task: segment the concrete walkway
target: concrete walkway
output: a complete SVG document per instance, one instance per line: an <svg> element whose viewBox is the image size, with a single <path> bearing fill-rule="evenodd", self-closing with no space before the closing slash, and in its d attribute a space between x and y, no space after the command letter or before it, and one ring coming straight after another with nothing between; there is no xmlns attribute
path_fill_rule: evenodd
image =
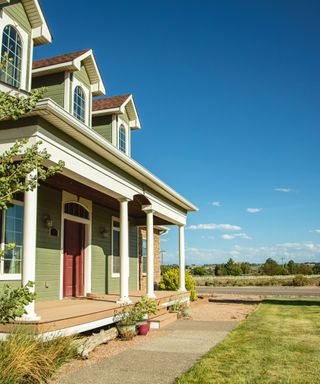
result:
<svg viewBox="0 0 320 384"><path fill-rule="evenodd" d="M206 321L180 320L165 328L161 336L153 338L148 342L140 344L117 355L89 367L83 368L71 373L59 381L60 384L73 384L84 383L89 384L93 383L97 384L114 383L130 384L134 383L141 384L159 384L174 383L175 379L192 366L204 354L223 339L231 330L237 326L238 322L234 321Z"/></svg>

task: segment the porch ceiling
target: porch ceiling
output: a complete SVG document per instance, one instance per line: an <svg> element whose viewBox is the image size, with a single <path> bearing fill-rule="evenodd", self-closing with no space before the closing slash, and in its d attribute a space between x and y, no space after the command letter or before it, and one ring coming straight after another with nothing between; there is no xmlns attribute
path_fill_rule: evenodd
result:
<svg viewBox="0 0 320 384"><path fill-rule="evenodd" d="M72 179L61 174L57 174L47 179L44 184L48 185L56 189L63 190L92 201L94 203L101 205L117 212L119 212L120 208L120 204L118 200L97 190ZM145 201L136 198L128 203L128 210L129 216L135 219L137 225L146 225L146 214L142 211L141 206ZM154 216L154 225L172 225L172 223L166 221L161 218Z"/></svg>

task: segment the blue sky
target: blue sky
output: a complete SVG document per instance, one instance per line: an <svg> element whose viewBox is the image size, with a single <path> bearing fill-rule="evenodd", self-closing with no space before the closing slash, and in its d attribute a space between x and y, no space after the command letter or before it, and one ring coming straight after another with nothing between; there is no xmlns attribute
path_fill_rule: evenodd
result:
<svg viewBox="0 0 320 384"><path fill-rule="evenodd" d="M254 0L135 0L111 1L41 0L42 5L54 38L52 45L35 48L35 57L40 58L85 48L93 48L106 85L109 96L126 93L133 93L142 124L142 131L133 133L132 156L199 207L199 213L190 214L186 233L187 263L220 263L230 258L260 262L271 256L278 260L320 261L320 130L320 2L315 0ZM177 262L177 231L173 228L163 239L164 262Z"/></svg>

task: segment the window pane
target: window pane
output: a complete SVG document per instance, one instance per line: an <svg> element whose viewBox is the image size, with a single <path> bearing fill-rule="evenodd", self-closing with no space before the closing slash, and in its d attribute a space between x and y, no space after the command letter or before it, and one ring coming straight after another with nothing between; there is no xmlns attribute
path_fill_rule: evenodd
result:
<svg viewBox="0 0 320 384"><path fill-rule="evenodd" d="M119 148L122 152L126 153L126 132L124 127L122 125L119 130Z"/></svg>
<svg viewBox="0 0 320 384"><path fill-rule="evenodd" d="M17 205L12 205L6 210L5 215L5 237L4 241L5 245L5 251L3 260L4 268L4 273L9 274L16 274L21 273L22 250L23 230L23 206ZM11 249L7 246L11 243L15 243L15 249Z"/></svg>
<svg viewBox="0 0 320 384"><path fill-rule="evenodd" d="M85 122L85 97L83 89L79 86L76 86L74 92L74 116L79 120L82 122Z"/></svg>
<svg viewBox="0 0 320 384"><path fill-rule="evenodd" d="M113 230L113 248L112 252L113 258L113 273L120 273L120 231L118 230Z"/></svg>
<svg viewBox="0 0 320 384"><path fill-rule="evenodd" d="M14 27L9 25L4 28L3 32L2 41L1 58L3 58L6 52L8 55L8 60L6 64L5 68L0 71L0 80L6 83L15 87L20 87L21 74L22 52L22 46L20 37L18 33Z"/></svg>
<svg viewBox="0 0 320 384"><path fill-rule="evenodd" d="M142 271L143 273L147 273L147 243L146 239L142 239Z"/></svg>

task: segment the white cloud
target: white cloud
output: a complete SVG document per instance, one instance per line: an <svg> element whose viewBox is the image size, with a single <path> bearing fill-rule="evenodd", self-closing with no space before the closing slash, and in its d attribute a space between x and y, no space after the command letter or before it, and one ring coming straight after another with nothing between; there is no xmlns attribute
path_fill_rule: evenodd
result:
<svg viewBox="0 0 320 384"><path fill-rule="evenodd" d="M251 239L251 237L250 237L245 233L236 233L234 234L224 234L220 237L224 240L232 240L236 238L249 239Z"/></svg>
<svg viewBox="0 0 320 384"><path fill-rule="evenodd" d="M192 230L213 230L232 231L237 231L241 230L241 227L236 225L226 224L221 224L210 223L206 224L203 224L191 225L187 227L187 229Z"/></svg>
<svg viewBox="0 0 320 384"><path fill-rule="evenodd" d="M274 191L286 193L293 192L293 189L291 188L274 188Z"/></svg>
<svg viewBox="0 0 320 384"><path fill-rule="evenodd" d="M221 202L217 201L213 201L215 202L212 202L212 206L216 207L220 207L221 206Z"/></svg>
<svg viewBox="0 0 320 384"><path fill-rule="evenodd" d="M320 234L320 229L313 229L315 230L310 230L311 233L315 233Z"/></svg>
<svg viewBox="0 0 320 384"><path fill-rule="evenodd" d="M245 210L249 213L258 213L262 211L262 208L248 208Z"/></svg>
<svg viewBox="0 0 320 384"><path fill-rule="evenodd" d="M215 239L215 237L213 236L206 236L202 235L201 238L202 239L216 240Z"/></svg>

